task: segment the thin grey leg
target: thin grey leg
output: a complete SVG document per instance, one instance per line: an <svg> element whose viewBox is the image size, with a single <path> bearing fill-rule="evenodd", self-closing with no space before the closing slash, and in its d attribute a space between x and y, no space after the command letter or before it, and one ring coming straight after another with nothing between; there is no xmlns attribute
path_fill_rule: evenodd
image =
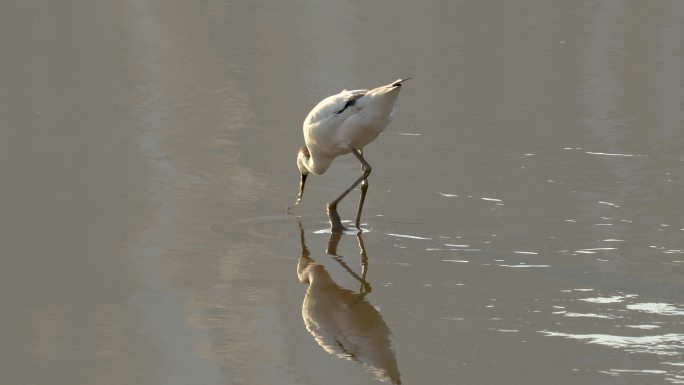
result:
<svg viewBox="0 0 684 385"><path fill-rule="evenodd" d="M362 153L358 150L352 148L352 152L362 164L362 175L348 188L338 197L327 205L327 209L331 224L331 231L336 232L343 232L345 229L341 222L337 209L337 204L357 186L368 177L372 169L363 157ZM365 200L365 194L362 189L362 194ZM357 213L357 223L359 219ZM361 203L362 206L363 201Z"/></svg>
<svg viewBox="0 0 684 385"><path fill-rule="evenodd" d="M367 179L363 179L360 186L361 194L356 217L355 224L358 230L361 231L360 224L360 220L364 203L366 194L368 189L368 181Z"/></svg>

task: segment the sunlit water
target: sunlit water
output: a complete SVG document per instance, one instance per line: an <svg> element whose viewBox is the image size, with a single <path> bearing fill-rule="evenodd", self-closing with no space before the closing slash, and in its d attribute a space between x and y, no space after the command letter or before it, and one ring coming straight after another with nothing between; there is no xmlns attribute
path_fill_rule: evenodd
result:
<svg viewBox="0 0 684 385"><path fill-rule="evenodd" d="M679 2L384 2L200 2L126 1L19 4L2 27L10 42L2 74L7 91L3 95L3 244L2 382L17 384L364 384L385 381L408 384L684 384L684 6ZM395 122L364 154L373 167L360 238L351 232L336 239L329 231L324 206L356 178L360 168L354 157L340 158L324 177L311 177L303 203L292 216L284 213L297 195L296 149L302 144L301 121L317 100L346 88L373 87L404 76L414 77L402 90ZM352 194L338 208L344 220L353 219L358 197Z"/></svg>

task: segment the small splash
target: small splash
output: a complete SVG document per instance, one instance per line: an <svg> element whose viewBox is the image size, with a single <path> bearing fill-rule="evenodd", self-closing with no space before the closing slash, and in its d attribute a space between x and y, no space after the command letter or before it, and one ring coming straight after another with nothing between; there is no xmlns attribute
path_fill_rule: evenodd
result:
<svg viewBox="0 0 684 385"><path fill-rule="evenodd" d="M610 369L606 371L599 371L599 372L612 375L619 375L620 373L624 373L647 374L668 374L668 372L667 371L659 370L637 369Z"/></svg>
<svg viewBox="0 0 684 385"><path fill-rule="evenodd" d="M408 136L419 136L423 134L418 133L414 133L406 132L404 133L397 133L397 135Z"/></svg>
<svg viewBox="0 0 684 385"><path fill-rule="evenodd" d="M414 239L421 240L430 240L433 238L429 238L417 236L403 234L387 233L385 234L391 236L392 236L400 238Z"/></svg>
<svg viewBox="0 0 684 385"><path fill-rule="evenodd" d="M609 319L615 319L620 317L617 317L605 315L593 313L581 313L567 312L563 314L565 317L580 318L588 318Z"/></svg>
<svg viewBox="0 0 684 385"><path fill-rule="evenodd" d="M650 330L657 329L661 327L657 325L648 325L644 324L646 325L625 325L625 327L637 329Z"/></svg>
<svg viewBox="0 0 684 385"><path fill-rule="evenodd" d="M482 200L489 201L493 202L502 203L502 200L497 198L491 198L485 197L481 197Z"/></svg>
<svg viewBox="0 0 684 385"><path fill-rule="evenodd" d="M605 304L610 303L619 303L624 301L625 299L630 298L637 297L637 295L632 294L628 294L626 295L621 295L608 297L604 297L584 298L578 300L586 302Z"/></svg>
<svg viewBox="0 0 684 385"><path fill-rule="evenodd" d="M536 255L540 254L538 252L526 251L513 251L514 253L519 254Z"/></svg>
<svg viewBox="0 0 684 385"><path fill-rule="evenodd" d="M349 235L355 235L359 233L359 229L353 228L346 228L342 233L342 234ZM314 231L313 230L313 234L331 234L332 232L330 228L324 228L326 229L322 229ZM360 229L362 233L367 233L372 232L372 229L368 228L361 227L361 229Z"/></svg>
<svg viewBox="0 0 684 385"><path fill-rule="evenodd" d="M440 195L446 197L458 197L458 194L454 194L448 193L436 192Z"/></svg>
<svg viewBox="0 0 684 385"><path fill-rule="evenodd" d="M684 347L684 334L677 334L673 333L669 334L645 336L623 336L604 334L576 334L555 332L543 330L538 332L551 337L561 337L584 341L589 344L596 344L618 349L633 353L647 353L659 355L675 356L680 354L680 352Z"/></svg>
<svg viewBox="0 0 684 385"><path fill-rule="evenodd" d="M592 155L612 156L627 157L643 156L645 155L633 154L615 153L595 152L587 151L584 153Z"/></svg>
<svg viewBox="0 0 684 385"><path fill-rule="evenodd" d="M636 310L648 313L664 315L670 316L675 315L684 315L684 311L678 308L671 304L663 303L639 303L635 304L627 305L627 308L631 310Z"/></svg>
<svg viewBox="0 0 684 385"><path fill-rule="evenodd" d="M440 260L446 262L463 263L468 263L471 261L466 260L462 260L446 259L444 259Z"/></svg>
<svg viewBox="0 0 684 385"><path fill-rule="evenodd" d="M620 206L614 203L609 202L605 201L600 201L597 203L610 206L614 207L619 208Z"/></svg>
<svg viewBox="0 0 684 385"><path fill-rule="evenodd" d="M503 267L518 268L547 268L551 267L550 265L540 264L539 265L523 264L512 265L508 264L498 264L497 266Z"/></svg>

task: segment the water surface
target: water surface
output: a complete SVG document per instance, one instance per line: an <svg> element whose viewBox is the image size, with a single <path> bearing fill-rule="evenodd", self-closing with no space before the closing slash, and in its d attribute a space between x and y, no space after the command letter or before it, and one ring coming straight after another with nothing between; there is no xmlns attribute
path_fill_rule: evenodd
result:
<svg viewBox="0 0 684 385"><path fill-rule="evenodd" d="M118 2L23 3L3 12L6 51L3 69L1 174L5 176L2 210L2 375L4 382L18 384L366 384L384 380L407 384L684 384L684 151L684 8L680 2L577 1L461 2L259 2L122 0ZM292 215L284 214L297 192L296 150L302 143L301 122L316 101L341 89L370 87L412 75L402 92L395 122L364 154L373 168L360 238L345 234L330 245L324 206L358 176L359 164L353 157L339 158L325 176L310 178L302 206ZM354 219L357 199L354 193L338 208L344 220ZM329 284L323 291L313 287L314 271ZM309 254L303 255L299 220Z"/></svg>

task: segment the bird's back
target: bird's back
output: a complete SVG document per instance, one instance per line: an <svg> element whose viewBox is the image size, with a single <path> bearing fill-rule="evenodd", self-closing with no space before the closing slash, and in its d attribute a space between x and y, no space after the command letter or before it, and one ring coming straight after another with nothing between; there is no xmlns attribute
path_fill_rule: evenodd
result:
<svg viewBox="0 0 684 385"><path fill-rule="evenodd" d="M374 140L386 127L392 119L394 106L400 89L389 85L369 90L345 90L335 95L330 96L321 101L308 115L303 126L305 141L311 151L334 156L350 152L352 148L361 149Z"/></svg>
<svg viewBox="0 0 684 385"><path fill-rule="evenodd" d="M332 118L338 117L339 114L353 105L347 105L350 100L355 104L357 100L368 92L368 90L363 89L361 90L344 90L337 94L327 97L319 102L309 113L304 122L304 128L313 126L317 126Z"/></svg>
<svg viewBox="0 0 684 385"><path fill-rule="evenodd" d="M303 127L304 138L311 157L311 163L308 169L315 174L320 175L328 169L335 157L349 153L354 149L361 150L375 139L387 126L392 121L394 108L403 80L400 79L390 84L368 90L345 90L322 100L310 112L304 122Z"/></svg>

